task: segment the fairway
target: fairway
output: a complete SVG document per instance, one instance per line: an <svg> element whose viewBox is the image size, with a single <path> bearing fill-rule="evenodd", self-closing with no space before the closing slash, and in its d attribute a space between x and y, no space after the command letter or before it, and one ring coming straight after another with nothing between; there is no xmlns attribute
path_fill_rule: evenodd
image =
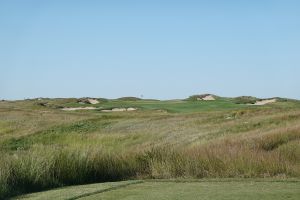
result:
<svg viewBox="0 0 300 200"><path fill-rule="evenodd" d="M93 184L89 185L81 186L68 187L56 190L52 190L44 192L35 193L15 198L16 199L36 200L55 199L59 200L68 199L93 200L112 200L116 199L127 200L137 200L141 199L150 200L211 200L224 200L228 199L233 200L243 199L248 200L254 200L258 199L263 200L275 200L286 199L295 200L300 198L300 184L299 180L287 181L271 181L261 180L218 180L188 181L184 182L180 181L170 181L166 180L160 181L128 181L112 183Z"/></svg>

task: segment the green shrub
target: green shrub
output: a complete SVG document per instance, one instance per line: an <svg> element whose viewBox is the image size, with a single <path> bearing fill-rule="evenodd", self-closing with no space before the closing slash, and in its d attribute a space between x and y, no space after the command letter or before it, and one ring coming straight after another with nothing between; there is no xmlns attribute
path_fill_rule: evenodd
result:
<svg viewBox="0 0 300 200"><path fill-rule="evenodd" d="M249 96L241 96L239 97L234 98L234 103L239 104L253 104L257 102L255 101L261 100L255 97Z"/></svg>
<svg viewBox="0 0 300 200"><path fill-rule="evenodd" d="M206 97L207 96L212 95L215 99L220 98L218 96L210 94L202 94L200 95L194 95L190 96L186 99L184 100L191 101L198 101L198 100Z"/></svg>
<svg viewBox="0 0 300 200"><path fill-rule="evenodd" d="M122 98L118 98L117 100L128 101L136 101L143 100L141 98L133 97L120 97Z"/></svg>

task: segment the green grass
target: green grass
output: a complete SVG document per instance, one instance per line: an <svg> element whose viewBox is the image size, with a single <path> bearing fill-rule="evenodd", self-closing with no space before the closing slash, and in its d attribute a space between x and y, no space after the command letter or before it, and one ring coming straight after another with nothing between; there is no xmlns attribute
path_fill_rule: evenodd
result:
<svg viewBox="0 0 300 200"><path fill-rule="evenodd" d="M217 101L197 101L175 100L163 101L126 98L114 100L104 100L97 104L79 104L77 99L50 99L0 102L0 199L31 192L40 191L63 186L134 179L219 178L300 178L300 102L295 100L281 100L273 104L262 106L254 106L236 103L234 99L218 97ZM103 113L100 109L109 109L118 107L136 107L138 111L126 112ZM78 107L95 106L100 110L62 111L61 107Z"/></svg>
<svg viewBox="0 0 300 200"><path fill-rule="evenodd" d="M141 181L122 181L120 182L109 182L103 183L74 186L65 187L58 189L51 190L44 192L39 192L13 198L14 199L19 199L38 200L50 200L54 199L58 200L73 199L78 199L97 194L109 191L115 189L117 189L131 185L141 183Z"/></svg>
<svg viewBox="0 0 300 200"><path fill-rule="evenodd" d="M18 198L23 199L34 200L43 199L71 199L94 200L98 199L109 200L117 199L124 200L138 200L142 199L153 200L161 199L166 200L180 200L207 199L222 200L229 199L233 200L238 199L254 200L258 199L267 200L288 199L295 200L300 198L300 192L299 190L300 182L296 180L294 181L283 181L247 180L221 180L185 181L142 181L144 182L133 181L110 183L95 184L82 186L68 187L57 190L52 190L45 192L35 193Z"/></svg>
<svg viewBox="0 0 300 200"><path fill-rule="evenodd" d="M119 98L121 99L107 101L103 101L98 104L92 105L89 104L85 106L89 106L97 107L101 109L121 108L134 107L144 110L163 110L171 112L188 113L192 112L207 111L217 109L223 110L235 108L240 108L248 105L241 105L235 104L232 100L223 98L213 102L209 101L204 101L200 102L194 101L172 100L161 101L155 100L134 100L131 98ZM67 107L80 107L84 106L73 99L69 100L70 101L65 100L53 101L55 100L50 100L43 102L47 105L46 107L52 107L56 108ZM34 104L41 103L42 102L37 102ZM44 107L46 106L39 106Z"/></svg>

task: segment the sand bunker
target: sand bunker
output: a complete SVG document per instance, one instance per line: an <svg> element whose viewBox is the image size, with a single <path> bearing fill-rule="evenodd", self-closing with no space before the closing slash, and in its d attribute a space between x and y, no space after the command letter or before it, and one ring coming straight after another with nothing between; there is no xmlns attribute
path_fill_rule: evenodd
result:
<svg viewBox="0 0 300 200"><path fill-rule="evenodd" d="M127 108L127 111L136 111L138 109L136 108Z"/></svg>
<svg viewBox="0 0 300 200"><path fill-rule="evenodd" d="M138 109L136 108L114 108L110 110L100 110L103 112L118 112L131 111L135 111Z"/></svg>
<svg viewBox="0 0 300 200"><path fill-rule="evenodd" d="M98 100L94 99L88 99L87 101L91 104L98 104L100 102Z"/></svg>
<svg viewBox="0 0 300 200"><path fill-rule="evenodd" d="M278 100L274 99L268 99L264 100L256 101L256 103L254 104L251 105L266 105L267 104L274 103Z"/></svg>
<svg viewBox="0 0 300 200"><path fill-rule="evenodd" d="M84 110L94 110L99 108L93 107L74 107L72 108L63 108L60 110L69 111Z"/></svg>
<svg viewBox="0 0 300 200"><path fill-rule="evenodd" d="M126 111L126 108L113 108L112 111L115 112L121 112Z"/></svg>
<svg viewBox="0 0 300 200"><path fill-rule="evenodd" d="M197 100L201 101L202 100L207 101L211 101L216 100L213 95L208 95L206 96L205 96L201 98L197 98Z"/></svg>

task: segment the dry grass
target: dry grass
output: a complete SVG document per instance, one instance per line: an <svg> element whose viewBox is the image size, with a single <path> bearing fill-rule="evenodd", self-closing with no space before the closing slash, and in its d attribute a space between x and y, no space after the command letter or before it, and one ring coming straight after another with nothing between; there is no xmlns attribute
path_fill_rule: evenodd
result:
<svg viewBox="0 0 300 200"><path fill-rule="evenodd" d="M154 109L128 113L111 113L105 114L94 111L72 112L67 113L56 109L40 106L30 101L22 101L14 103L6 102L0 104L0 198L6 197L22 193L67 185L79 184L136 178L162 178L245 177L300 177L300 105L282 102L271 106L237 108L226 110L202 110L198 112L176 113L161 112ZM185 102L186 106L190 105L194 108L194 102ZM217 102L206 104L213 107Z"/></svg>

